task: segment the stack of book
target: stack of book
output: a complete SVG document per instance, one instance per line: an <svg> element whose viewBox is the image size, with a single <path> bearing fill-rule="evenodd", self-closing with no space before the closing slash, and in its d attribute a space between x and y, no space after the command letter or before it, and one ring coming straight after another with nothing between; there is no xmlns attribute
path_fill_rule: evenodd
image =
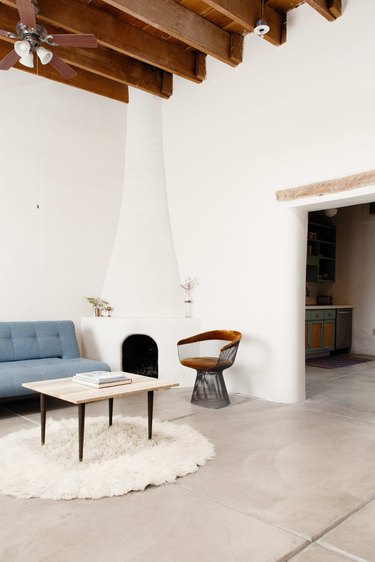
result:
<svg viewBox="0 0 375 562"><path fill-rule="evenodd" d="M91 371L93 372L79 373L72 377L73 382L93 387L98 389L103 388L114 386L122 385L131 383L132 379L127 376L123 373L119 372L113 373L105 371Z"/></svg>

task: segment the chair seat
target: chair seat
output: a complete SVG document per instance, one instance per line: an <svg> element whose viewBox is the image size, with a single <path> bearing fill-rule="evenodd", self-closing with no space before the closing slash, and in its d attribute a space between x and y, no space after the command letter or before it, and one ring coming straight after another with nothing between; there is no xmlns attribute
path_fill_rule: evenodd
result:
<svg viewBox="0 0 375 562"><path fill-rule="evenodd" d="M180 361L182 365L198 370L203 370L207 371L214 370L218 367L223 370L231 366L232 362L229 360L224 359L220 359L220 363L218 357L192 357L190 358L181 359Z"/></svg>

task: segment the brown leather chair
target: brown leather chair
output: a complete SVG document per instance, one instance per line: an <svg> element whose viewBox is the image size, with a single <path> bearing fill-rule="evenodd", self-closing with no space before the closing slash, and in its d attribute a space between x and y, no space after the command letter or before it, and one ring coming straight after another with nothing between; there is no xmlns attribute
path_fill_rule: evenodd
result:
<svg viewBox="0 0 375 562"><path fill-rule="evenodd" d="M230 402L223 376L223 371L233 365L242 335L239 331L216 330L198 334L188 338L179 341L177 345L180 363L197 371L196 379L191 400L192 403L205 407L218 409L227 406Z"/></svg>

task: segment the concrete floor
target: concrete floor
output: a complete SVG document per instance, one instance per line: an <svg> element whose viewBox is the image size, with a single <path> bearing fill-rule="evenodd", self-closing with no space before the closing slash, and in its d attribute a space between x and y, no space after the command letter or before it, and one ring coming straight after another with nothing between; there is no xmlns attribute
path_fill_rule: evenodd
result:
<svg viewBox="0 0 375 562"><path fill-rule="evenodd" d="M177 483L158 487L116 498L64 501L20 500L6 496L0 496L0 562L88 561L115 562L265 562L290 560L297 562L375 561L375 361L348 368L329 370L308 368L306 402L296 405L276 404L235 395L229 407L221 410L208 410L190 405L190 391L175 389L156 395L155 416L160 419L189 424L207 436L216 445L216 457L192 475L179 479ZM0 435L39 423L38 401L30 400L0 404ZM128 415L146 415L145 396L115 401L115 411ZM56 418L76 415L75 409L56 402L48 415ZM106 403L87 406L87 416L106 414Z"/></svg>

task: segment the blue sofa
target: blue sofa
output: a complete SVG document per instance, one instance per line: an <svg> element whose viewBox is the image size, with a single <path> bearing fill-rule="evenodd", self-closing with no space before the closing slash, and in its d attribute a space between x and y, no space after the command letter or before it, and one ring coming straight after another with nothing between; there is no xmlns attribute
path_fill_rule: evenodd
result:
<svg viewBox="0 0 375 562"><path fill-rule="evenodd" d="M111 371L109 365L102 362L81 358L73 322L69 321L40 321L36 322L0 322L0 399L17 397L23 395L31 394L33 392L22 387L22 383L27 382L72 376L78 372L86 372L96 370Z"/></svg>

